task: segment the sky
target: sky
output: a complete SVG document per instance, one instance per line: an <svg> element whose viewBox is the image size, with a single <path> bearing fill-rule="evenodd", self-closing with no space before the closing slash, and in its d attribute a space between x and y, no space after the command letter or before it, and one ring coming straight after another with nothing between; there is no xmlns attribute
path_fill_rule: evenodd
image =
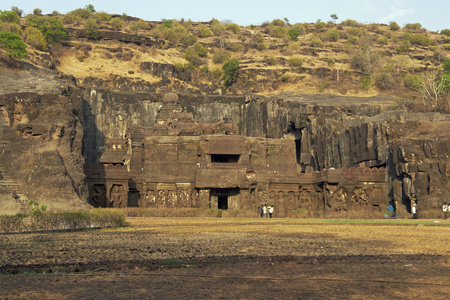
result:
<svg viewBox="0 0 450 300"><path fill-rule="evenodd" d="M401 26L410 23L420 23L425 28L432 31L439 31L443 29L450 29L450 0L344 0L317 0L313 1L291 0L223 0L219 1L209 0L138 0L134 1L98 0L77 1L51 0L40 1L32 0L0 0L0 10L10 10L12 6L16 6L23 10L25 14L31 14L35 8L40 8L44 14L50 13L55 10L61 13L65 13L78 8L83 8L87 4L92 4L98 12L102 11L112 14L120 14L124 13L130 16L141 18L148 21L159 21L163 19L182 19L196 21L208 21L215 17L218 21L229 20L242 26L255 25L268 21L287 18L291 24L302 22L315 22L319 19L326 22L331 20L330 15L335 13L338 17L338 22L349 19L355 20L361 23L381 23L388 24L393 20Z"/></svg>

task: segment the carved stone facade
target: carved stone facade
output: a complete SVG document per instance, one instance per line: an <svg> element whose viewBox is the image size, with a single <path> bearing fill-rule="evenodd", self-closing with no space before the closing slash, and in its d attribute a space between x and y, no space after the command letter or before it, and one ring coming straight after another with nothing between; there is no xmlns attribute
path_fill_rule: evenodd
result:
<svg viewBox="0 0 450 300"><path fill-rule="evenodd" d="M151 207L238 209L256 211L261 204L275 205L275 216L284 217L294 210L305 209L316 215L320 212L358 210L381 210L387 202L388 184L385 168L350 168L334 169L306 172L302 166L306 156L299 153L298 139L293 132L280 139L238 135L235 124L226 122L210 123L201 123L195 122L192 114L183 112L176 94L166 94L155 119L154 127L135 126L128 129L124 138L114 138L106 140L104 151L97 164L86 165L85 169L88 179L91 204L95 206L122 207L130 206Z"/></svg>

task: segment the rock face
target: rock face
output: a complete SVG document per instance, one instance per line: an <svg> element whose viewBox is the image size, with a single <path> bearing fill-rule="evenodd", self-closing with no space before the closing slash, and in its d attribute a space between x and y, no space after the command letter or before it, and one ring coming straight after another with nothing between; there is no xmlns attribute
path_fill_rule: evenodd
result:
<svg viewBox="0 0 450 300"><path fill-rule="evenodd" d="M296 211L308 211L311 216L352 211L378 213L392 203L397 212L404 215L410 212L411 204L417 203L422 213L436 211L449 194L449 138L450 116L438 114L415 114L393 109L395 102L387 97L358 98L323 95L233 96L186 94L129 93L74 86L74 81L58 78L54 73L25 72L12 75L21 78L34 77L41 85L23 83L22 89L29 92L21 93L11 80L0 95L0 208L4 214L27 210L28 199L46 203L50 210L84 210L91 206L114 207L188 207L255 210L263 204L275 205L275 216L287 216ZM172 68L144 65L145 69L161 76L179 76ZM0 77L9 78L8 73L1 73Z"/></svg>
<svg viewBox="0 0 450 300"><path fill-rule="evenodd" d="M422 210L436 209L439 205L437 199L448 192L447 173L439 171L448 169L448 136L441 136L432 141L427 139L415 141L439 149L439 153L432 157L429 150L414 154L422 169L413 174L403 166L404 171L392 172L402 167L403 159L394 159L393 152L398 152L397 141L408 137L408 132L402 132L397 128L408 128L409 124L434 124L449 125L449 117L438 114L409 114L405 111L382 111L393 102L389 99L374 98L355 104L355 99L330 96L295 96L259 97L205 95L207 96L138 94L132 95L86 90L85 99L88 110L84 110L85 145L97 145L89 151L85 146L84 156L91 170L96 166L105 169L99 172L107 177L123 168L122 182L108 185L103 179L97 180L88 174L91 194L90 201L92 205L125 206L211 207L256 210L259 205L266 203L277 204L276 216L287 216L292 210L307 209L313 214L354 210L382 211L391 201L399 212L408 213L412 202L418 202ZM108 194L114 191L122 193L119 202L111 200ZM432 177L435 188L431 189L427 179ZM114 166L117 170L108 175L108 169Z"/></svg>
<svg viewBox="0 0 450 300"><path fill-rule="evenodd" d="M1 135L0 152L0 169L1 175L0 182L2 197L0 208L3 213L27 212L29 208L28 201L35 200L48 205L49 210L60 211L84 210L88 208L86 204L87 190L85 184L85 176L83 169L84 160L82 156L82 150L83 128L79 118L81 114L81 100L77 95L77 91L67 87L67 83L55 81L51 85L58 83L57 88L51 88L44 90L26 93L6 93L0 94L0 131Z"/></svg>

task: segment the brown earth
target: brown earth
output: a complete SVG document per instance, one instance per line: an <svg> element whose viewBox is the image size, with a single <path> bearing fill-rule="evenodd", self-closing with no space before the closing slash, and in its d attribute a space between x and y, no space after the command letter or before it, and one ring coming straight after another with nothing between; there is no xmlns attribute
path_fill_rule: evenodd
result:
<svg viewBox="0 0 450 300"><path fill-rule="evenodd" d="M449 299L448 283L450 278L449 259L450 222L442 220L438 223L401 220L383 223L367 223L363 221L353 224L328 223L321 220L301 220L283 219L129 218L127 228L96 231L1 235L0 286L3 298L12 299L120 299L124 298L179 299L205 298L232 299L304 298L309 299Z"/></svg>

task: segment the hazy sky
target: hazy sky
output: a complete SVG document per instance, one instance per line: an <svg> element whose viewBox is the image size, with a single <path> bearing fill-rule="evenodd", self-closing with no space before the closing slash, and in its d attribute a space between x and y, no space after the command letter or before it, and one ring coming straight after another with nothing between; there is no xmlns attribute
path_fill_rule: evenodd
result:
<svg viewBox="0 0 450 300"><path fill-rule="evenodd" d="M314 22L318 19L329 22L331 14L337 14L338 22L348 19L352 19L362 23L383 23L387 24L391 21L395 21L401 26L408 23L421 23L427 30L439 31L450 27L450 0L430 0L426 1L414 0L319 0L312 1L292 0L224 0L219 1L207 0L188 0L184 1L176 0L139 0L135 1L97 0L80 1L50 0L41 1L31 0L0 0L0 10L10 10L11 6L16 6L23 10L25 14L31 14L34 8L41 8L44 14L57 10L61 13L66 13L77 8L82 8L87 4L94 4L96 11L103 11L113 14L120 14L125 13L130 16L138 17L150 21L159 21L164 18L169 19L190 19L194 21L208 21L214 18L221 20L228 19L240 25L258 25L265 21L270 21L276 18L288 18L290 23L305 22Z"/></svg>

